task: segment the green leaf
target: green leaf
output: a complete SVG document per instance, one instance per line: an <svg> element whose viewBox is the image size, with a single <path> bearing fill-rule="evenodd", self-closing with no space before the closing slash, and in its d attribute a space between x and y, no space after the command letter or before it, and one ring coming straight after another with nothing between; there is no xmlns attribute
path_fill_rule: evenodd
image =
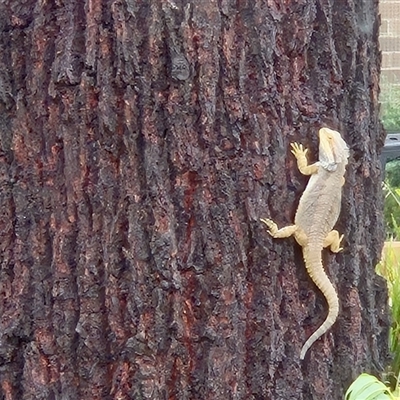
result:
<svg viewBox="0 0 400 400"><path fill-rule="evenodd" d="M375 377L369 374L363 373L354 381L348 389L345 395L345 400L389 400L394 399L390 393L387 387Z"/></svg>

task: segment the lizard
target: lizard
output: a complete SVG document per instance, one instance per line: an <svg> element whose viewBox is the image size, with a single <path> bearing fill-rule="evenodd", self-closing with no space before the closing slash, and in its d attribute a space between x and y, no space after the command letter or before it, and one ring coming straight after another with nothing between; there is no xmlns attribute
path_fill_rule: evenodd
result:
<svg viewBox="0 0 400 400"><path fill-rule="evenodd" d="M339 235L338 230L332 230L340 214L342 188L345 182L344 175L349 156L349 148L339 132L324 127L319 130L319 161L309 165L306 157L308 150L298 143L291 143L291 151L296 158L299 171L305 175L310 175L310 179L300 199L293 224L279 229L276 223L269 219L260 219L263 223L267 225L268 231L273 238L285 238L293 235L295 239L302 248L304 260L308 274L326 298L329 308L327 317L320 327L310 336L303 346L300 353L300 360L304 359L306 353L313 343L329 330L335 322L339 313L339 300L335 289L325 272L322 262L322 249L329 246L332 252L336 253L342 250L341 243L344 235Z"/></svg>

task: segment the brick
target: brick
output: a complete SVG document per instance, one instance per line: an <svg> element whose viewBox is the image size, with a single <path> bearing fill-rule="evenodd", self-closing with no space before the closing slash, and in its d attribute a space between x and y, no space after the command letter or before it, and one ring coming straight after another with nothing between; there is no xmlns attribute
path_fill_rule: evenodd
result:
<svg viewBox="0 0 400 400"><path fill-rule="evenodd" d="M380 35L389 35L389 30L390 20L384 19L385 20L381 20L380 31Z"/></svg>
<svg viewBox="0 0 400 400"><path fill-rule="evenodd" d="M398 18L389 20L388 32L390 36L394 36L399 38L400 40L400 16L399 14Z"/></svg>
<svg viewBox="0 0 400 400"><path fill-rule="evenodd" d="M395 1L397 2L392 1L384 2L381 1L379 6L379 10L381 14L381 18L384 19L390 19L394 17L395 16L400 16L400 2Z"/></svg>
<svg viewBox="0 0 400 400"><path fill-rule="evenodd" d="M380 31L380 35L388 35L389 33L389 20L385 19L381 21Z"/></svg>
<svg viewBox="0 0 400 400"><path fill-rule="evenodd" d="M391 68L392 68L393 64L392 59L392 52L382 52L382 69Z"/></svg>
<svg viewBox="0 0 400 400"><path fill-rule="evenodd" d="M380 41L380 46L382 51L400 51L400 42L399 38L389 37L381 37L379 41Z"/></svg>
<svg viewBox="0 0 400 400"><path fill-rule="evenodd" d="M400 69L400 52L392 52L391 55L391 61L392 67Z"/></svg>

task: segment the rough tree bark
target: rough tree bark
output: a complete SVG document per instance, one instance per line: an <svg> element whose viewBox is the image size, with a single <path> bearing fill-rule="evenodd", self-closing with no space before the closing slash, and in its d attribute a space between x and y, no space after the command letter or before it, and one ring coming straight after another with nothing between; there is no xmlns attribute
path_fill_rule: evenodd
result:
<svg viewBox="0 0 400 400"><path fill-rule="evenodd" d="M388 325L385 284L373 272L381 251L383 233L379 154L384 138L378 118L379 67L377 0L350 1L208 0L3 0L0 5L1 44L0 73L0 213L1 287L0 334L1 391L3 399L340 399L348 385L361 371L382 371L387 361ZM305 363L299 360L300 347L326 316L326 302L305 272L299 247L292 240L272 241L258 218L271 217L281 224L290 223L307 180L298 173L288 143L297 140L310 148L310 155L317 155L317 129L323 125L340 130L352 149L339 228L346 236L344 253L323 256L341 301L341 314L334 328L313 346Z"/></svg>

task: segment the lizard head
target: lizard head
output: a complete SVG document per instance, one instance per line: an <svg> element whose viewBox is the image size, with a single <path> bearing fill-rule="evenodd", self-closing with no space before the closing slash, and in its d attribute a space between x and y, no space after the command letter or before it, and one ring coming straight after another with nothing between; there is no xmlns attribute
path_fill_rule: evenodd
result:
<svg viewBox="0 0 400 400"><path fill-rule="evenodd" d="M325 169L332 172L337 169L338 164L342 164L346 165L348 161L349 154L349 150L347 145L341 136L339 132L332 130L328 128L324 127L319 130L319 138L320 142L319 147L319 161L321 166Z"/></svg>

